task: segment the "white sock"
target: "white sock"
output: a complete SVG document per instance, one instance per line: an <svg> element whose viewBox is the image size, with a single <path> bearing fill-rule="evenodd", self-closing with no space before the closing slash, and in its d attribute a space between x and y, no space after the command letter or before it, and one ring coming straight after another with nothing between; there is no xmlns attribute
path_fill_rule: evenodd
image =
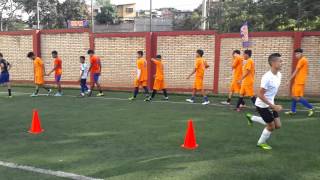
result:
<svg viewBox="0 0 320 180"><path fill-rule="evenodd" d="M270 131L266 128L265 128L262 133L260 139L258 140L258 144L261 144L266 143L266 142L269 138L272 132Z"/></svg>
<svg viewBox="0 0 320 180"><path fill-rule="evenodd" d="M251 120L255 122L259 123L263 125L266 125L265 121L260 117L256 116L252 116Z"/></svg>

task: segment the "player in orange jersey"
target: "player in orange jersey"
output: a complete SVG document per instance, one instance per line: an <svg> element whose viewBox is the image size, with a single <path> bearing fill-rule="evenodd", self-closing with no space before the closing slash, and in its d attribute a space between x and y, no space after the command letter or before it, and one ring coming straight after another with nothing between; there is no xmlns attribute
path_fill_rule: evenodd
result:
<svg viewBox="0 0 320 180"><path fill-rule="evenodd" d="M192 96L190 99L186 99L187 102L194 103L195 101L195 96L197 91L201 91L204 101L203 101L202 105L207 105L210 103L204 89L203 84L204 77L205 71L209 66L203 57L204 53L204 51L199 49L196 53L196 57L194 70L192 72L187 78L188 79L190 79L191 76L195 74L194 86L193 87Z"/></svg>
<svg viewBox="0 0 320 180"><path fill-rule="evenodd" d="M240 50L234 50L232 54L233 59L232 64L233 75L232 80L230 85L230 89L227 101L221 103L225 105L230 105L231 100L232 96L236 93L238 94L240 90L241 86L241 83L239 83L239 79L240 81L242 77L242 72L243 58L244 57L240 56Z"/></svg>
<svg viewBox="0 0 320 180"><path fill-rule="evenodd" d="M40 57L36 57L34 53L33 52L29 52L27 55L28 58L33 61L34 71L34 75L35 91L31 96L31 97L35 97L38 96L39 90L40 87L44 88L48 93L47 95L49 96L52 91L49 87L45 86L44 76L45 74L45 69L44 64L41 58Z"/></svg>
<svg viewBox="0 0 320 180"><path fill-rule="evenodd" d="M307 58L303 55L303 49L299 48L294 51L295 53L295 57L297 58L298 62L295 70L291 76L288 82L288 86L290 83L292 79L293 81L292 90L291 94L293 99L292 102L291 111L284 113L288 115L292 115L296 114L296 106L297 102L299 102L308 109L308 116L310 117L314 115L314 113L313 106L305 99L304 98L304 90L308 74L308 62Z"/></svg>
<svg viewBox="0 0 320 180"><path fill-rule="evenodd" d="M96 85L99 92L97 95L98 97L100 96L104 96L101 86L99 82L99 79L101 75L101 71L102 67L100 57L97 56L93 50L88 50L88 52L87 52L90 57L90 65L89 69L90 75L90 81L91 85L89 91L88 89L89 96L92 96L92 92L94 88L95 84Z"/></svg>
<svg viewBox="0 0 320 180"><path fill-rule="evenodd" d="M254 94L254 90L255 70L255 64L252 58L251 59L252 53L252 51L250 50L245 50L244 53L244 63L245 63L243 67L243 74L240 80L239 79L239 83L241 83L241 86L239 95L239 99L236 106L236 109L239 113L240 109L240 105L243 104L244 104L244 97L250 97L253 104L255 104L255 103L256 98Z"/></svg>
<svg viewBox="0 0 320 180"><path fill-rule="evenodd" d="M51 75L51 73L55 72L55 81L57 86L58 92L53 96L62 96L61 80L62 72L62 61L60 57L58 56L58 52L56 51L52 51L52 58L54 58L54 66L52 70L46 75L49 76Z"/></svg>
<svg viewBox="0 0 320 180"><path fill-rule="evenodd" d="M136 64L137 68L137 75L134 81L134 87L135 85L133 97L130 97L129 100L135 100L139 92L139 87L141 87L142 86L145 91L145 96L146 96L145 100L146 102L149 98L149 91L147 86L148 76L147 62L145 58L143 58L143 51L138 51L137 54L138 57L137 58Z"/></svg>
<svg viewBox="0 0 320 180"><path fill-rule="evenodd" d="M164 79L164 66L163 61L161 55L157 55L156 58L157 59L151 59L151 60L156 66L156 70L155 79L153 87L153 91L151 97L149 97L148 101L151 101L155 96L157 92L157 91L161 90L163 91L164 99L164 100L168 100L169 99L168 96Z"/></svg>

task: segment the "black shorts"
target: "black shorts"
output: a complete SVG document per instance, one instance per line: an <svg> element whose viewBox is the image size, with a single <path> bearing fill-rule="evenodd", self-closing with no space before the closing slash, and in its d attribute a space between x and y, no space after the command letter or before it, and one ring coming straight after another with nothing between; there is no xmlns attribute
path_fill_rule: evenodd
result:
<svg viewBox="0 0 320 180"><path fill-rule="evenodd" d="M274 111L269 108L264 108L256 107L256 108L258 112L262 118L266 123L270 123L274 121L276 119L274 118L279 118L279 116L278 112Z"/></svg>

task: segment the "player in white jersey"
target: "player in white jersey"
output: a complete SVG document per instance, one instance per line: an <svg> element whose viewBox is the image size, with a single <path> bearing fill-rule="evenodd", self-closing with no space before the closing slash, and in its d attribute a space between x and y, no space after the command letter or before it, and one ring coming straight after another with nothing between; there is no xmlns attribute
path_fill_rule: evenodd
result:
<svg viewBox="0 0 320 180"><path fill-rule="evenodd" d="M256 122L265 125L265 127L258 141L257 146L263 149L267 150L271 150L273 148L267 144L267 140L270 138L272 131L281 127L281 123L279 113L282 109L282 105L276 105L274 101L275 96L276 96L281 83L281 76L280 69L281 71L282 61L280 53L274 53L269 56L268 61L271 67L270 71L266 72L263 76L261 81L261 85L258 93L258 97L255 103L257 110L261 117L255 116L248 114L246 116L248 119L248 125L252 126L253 122Z"/></svg>
<svg viewBox="0 0 320 180"><path fill-rule="evenodd" d="M80 96L83 97L85 96L85 93L87 93L88 89L86 81L88 76L88 70L89 68L87 63L85 63L85 58L84 56L80 56L80 75L79 80L81 88L81 91Z"/></svg>

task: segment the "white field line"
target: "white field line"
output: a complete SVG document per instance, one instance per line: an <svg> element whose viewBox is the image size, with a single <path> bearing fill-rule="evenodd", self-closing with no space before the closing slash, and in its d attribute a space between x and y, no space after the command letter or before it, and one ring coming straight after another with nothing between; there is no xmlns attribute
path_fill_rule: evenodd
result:
<svg viewBox="0 0 320 180"><path fill-rule="evenodd" d="M84 176L71 173L64 172L60 171L54 171L45 169L37 168L36 167L19 165L14 163L0 161L0 166L6 167L9 168L22 170L32 172L48 175L65 178L76 180L103 180L101 179L100 179Z"/></svg>
<svg viewBox="0 0 320 180"><path fill-rule="evenodd" d="M199 105L204 106L200 103L191 103L185 102L179 101L181 102L174 101L170 101L170 100L168 101L152 101L152 103L166 103L177 104L194 105ZM122 98L108 97L90 97L89 99L93 98L96 99L112 100L123 101L130 101L126 98ZM231 109L234 107L230 105L225 105L218 103L210 103L211 104L205 106L209 106L222 107L227 107ZM12 93L14 94L27 95L31 95L31 93L17 92ZM74 98L79 96L69 95L63 95L63 97L72 97ZM248 107L247 105L246 109L255 109L254 107L250 106ZM309 110L298 110L298 112L306 112ZM39 96L46 96L46 94L39 94ZM289 111L292 109L282 109L285 111ZM0 94L5 94L8 92L0 92ZM320 107L315 107L315 109L320 109ZM32 97L35 98L37 97ZM57 98L59 98L58 96Z"/></svg>

